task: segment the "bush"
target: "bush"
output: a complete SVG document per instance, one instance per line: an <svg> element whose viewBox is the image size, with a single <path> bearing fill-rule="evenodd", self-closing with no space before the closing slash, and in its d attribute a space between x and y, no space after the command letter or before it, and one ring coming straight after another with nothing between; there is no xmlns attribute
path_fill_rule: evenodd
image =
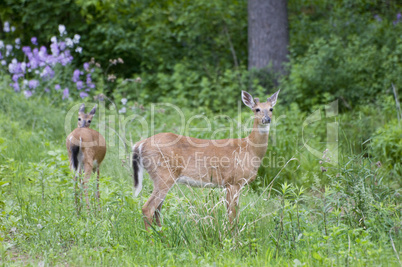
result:
<svg viewBox="0 0 402 267"><path fill-rule="evenodd" d="M368 43L362 37L356 36L351 37L345 42L340 37L333 36L329 41L321 38L312 43L308 51L304 57L291 59L292 68L288 79L283 83L287 91L287 97L289 101L296 101L301 104L303 109L310 109L315 105L320 104L337 99L341 99L342 107L351 109L358 104L371 103L376 99L379 94L387 92L393 82L398 88L402 88L402 79L400 75L402 69L402 65L398 63L398 59L402 58L402 41L399 39L394 49L385 45L381 47ZM402 22L399 29L402 33Z"/></svg>
<svg viewBox="0 0 402 267"><path fill-rule="evenodd" d="M201 73L187 64L175 64L173 73L169 74L162 72L151 74L144 73L141 77L141 84L135 83L123 83L116 89L115 94L120 95L129 99L145 104L159 102L167 102L185 107L208 109L215 111L237 111L237 103L241 100L240 95L241 90L248 90L248 86L254 89L249 91L255 95L267 97L266 89L259 85L259 81L247 71L243 68L236 70L227 69L223 72L213 72L206 75ZM274 93L271 89L269 93Z"/></svg>
<svg viewBox="0 0 402 267"><path fill-rule="evenodd" d="M282 81L282 85L286 91L288 102L297 101L303 110L314 108L314 105L337 99L341 100L341 107L350 109L355 107L359 104L373 103L377 98L378 94L386 92L393 82L397 88L402 88L401 70L402 42L399 37L402 33L402 15L396 11L402 7L395 1L391 1L385 6L379 1L368 1L360 2L352 1L316 2L308 6L298 2L289 5L300 12L289 14L291 28L290 33L291 38L289 70L291 74Z"/></svg>
<svg viewBox="0 0 402 267"><path fill-rule="evenodd" d="M383 126L378 129L375 134L372 138L371 149L371 153L373 158L380 161L379 166L383 165L389 172L390 170L392 176L398 179L402 176L402 166L401 162L402 148L402 123L395 119L390 121Z"/></svg>

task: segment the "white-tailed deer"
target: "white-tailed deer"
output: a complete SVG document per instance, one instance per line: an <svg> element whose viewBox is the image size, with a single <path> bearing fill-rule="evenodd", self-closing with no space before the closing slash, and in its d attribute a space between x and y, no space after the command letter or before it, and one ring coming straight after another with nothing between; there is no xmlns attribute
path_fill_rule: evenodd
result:
<svg viewBox="0 0 402 267"><path fill-rule="evenodd" d="M205 140L168 133L161 133L138 142L133 147L133 160L135 196L139 194L142 188L143 168L147 171L154 185L152 194L142 209L146 230L155 216L156 223L160 226L160 211L164 200L168 192L176 182L197 187L212 187L216 186L226 188L227 192L227 206L230 223L235 218L241 187L255 179L268 145L268 136L273 108L276 103L279 91L273 94L265 103L255 99L248 93L242 90L242 99L244 104L254 111L254 122L253 129L248 137L239 139Z"/></svg>
<svg viewBox="0 0 402 267"><path fill-rule="evenodd" d="M78 210L77 189L77 177L79 177L80 183L83 187L86 198L87 207L89 210L88 189L88 182L93 171L97 170L97 188L96 197L99 205L100 192L99 194L99 174L100 176L99 168L106 154L106 143L104 137L98 132L89 128L94 115L96 111L96 106L91 110L89 114L85 114L85 105L83 104L79 107L78 118L78 127L69 134L66 140L66 145L68 152L70 164L70 169L76 173L74 173L75 187L75 200ZM83 182L81 178L82 170L85 174Z"/></svg>

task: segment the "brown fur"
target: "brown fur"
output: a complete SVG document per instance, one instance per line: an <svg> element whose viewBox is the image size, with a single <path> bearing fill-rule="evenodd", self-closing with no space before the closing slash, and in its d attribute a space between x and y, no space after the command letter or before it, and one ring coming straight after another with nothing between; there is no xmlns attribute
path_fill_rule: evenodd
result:
<svg viewBox="0 0 402 267"><path fill-rule="evenodd" d="M89 114L84 114L85 107L83 103L80 108L78 119L78 127L67 136L66 145L70 162L70 169L75 170L74 179L77 182L77 177L80 176L83 169L85 174L83 181L80 180L85 192L87 208L89 209L88 190L88 182L93 171L97 171L97 190L96 197L99 204L99 197L100 199L99 186L99 177L100 173L99 168L106 154L106 143L104 137L98 132L92 129L88 128L94 115L96 110L96 105ZM75 200L77 205L77 183L75 184ZM78 160L78 166L74 166L74 160ZM75 159L74 157L79 157Z"/></svg>
<svg viewBox="0 0 402 267"><path fill-rule="evenodd" d="M142 208L146 230L154 217L160 227L159 212L167 193L175 183L186 183L194 186L198 185L203 186L209 185L222 187L227 189L227 205L230 222L236 217L236 209L241 188L246 184L251 182L256 178L257 172L268 146L268 132L261 132L258 127L267 127L272 116L272 108L276 102L278 91L266 102L260 103L258 99L253 100L249 93L243 92L243 102L254 111L254 123L252 132L248 137L240 139L206 140L177 135L172 133L161 133L138 142L133 149L135 154L141 156L141 164L147 171L154 184L154 189L151 196Z"/></svg>

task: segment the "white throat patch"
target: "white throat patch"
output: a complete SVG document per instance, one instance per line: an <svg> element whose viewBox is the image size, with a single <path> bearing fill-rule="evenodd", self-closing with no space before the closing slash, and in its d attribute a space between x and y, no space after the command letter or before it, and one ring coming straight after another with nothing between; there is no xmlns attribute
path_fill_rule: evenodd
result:
<svg viewBox="0 0 402 267"><path fill-rule="evenodd" d="M258 127L259 133L262 134L268 134L270 129L270 124L262 125L259 124Z"/></svg>

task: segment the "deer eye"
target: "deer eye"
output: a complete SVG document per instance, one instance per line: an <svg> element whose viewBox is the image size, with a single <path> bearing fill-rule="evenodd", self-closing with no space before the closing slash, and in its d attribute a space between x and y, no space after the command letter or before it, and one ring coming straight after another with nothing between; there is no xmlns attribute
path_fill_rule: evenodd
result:
<svg viewBox="0 0 402 267"><path fill-rule="evenodd" d="M270 108L271 113L273 110L273 108Z"/></svg>
<svg viewBox="0 0 402 267"><path fill-rule="evenodd" d="M81 121L81 118L78 118L78 121Z"/></svg>
<svg viewBox="0 0 402 267"><path fill-rule="evenodd" d="M88 123L91 123L91 120L88 120Z"/></svg>
<svg viewBox="0 0 402 267"><path fill-rule="evenodd" d="M260 109L258 108L254 110L257 112L260 112Z"/></svg>

